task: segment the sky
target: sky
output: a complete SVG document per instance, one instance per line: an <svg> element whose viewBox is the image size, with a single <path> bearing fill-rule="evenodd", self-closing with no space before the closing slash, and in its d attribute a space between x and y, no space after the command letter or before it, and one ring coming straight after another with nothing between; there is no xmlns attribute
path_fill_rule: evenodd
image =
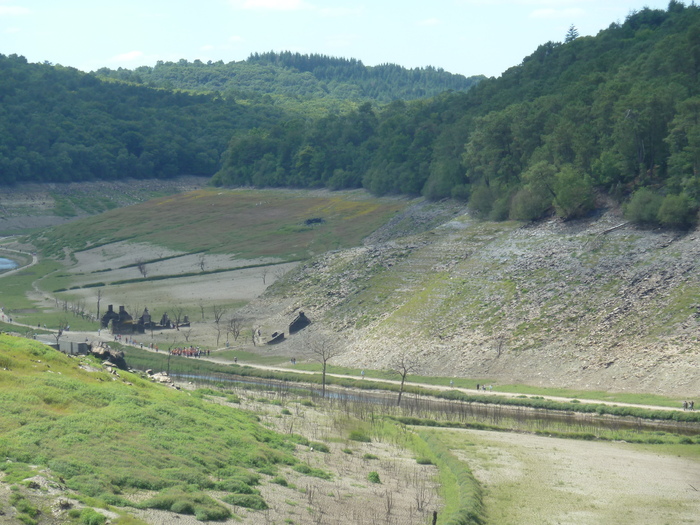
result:
<svg viewBox="0 0 700 525"><path fill-rule="evenodd" d="M102 67L132 69L143 65L154 66L158 60L242 61L254 52L285 51L358 59L368 66L391 63L410 68L431 66L468 76L475 75L498 76L509 68L519 64L540 45L549 41L562 42L571 26L575 26L580 36L594 35L614 22L623 22L630 13L645 8L666 9L669 0L0 0L0 53L21 55L31 62L48 62L91 72Z"/></svg>

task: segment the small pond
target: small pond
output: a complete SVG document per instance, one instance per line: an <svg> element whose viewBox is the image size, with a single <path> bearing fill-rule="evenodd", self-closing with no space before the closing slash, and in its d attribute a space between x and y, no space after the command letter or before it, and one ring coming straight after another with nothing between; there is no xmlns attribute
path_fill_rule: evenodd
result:
<svg viewBox="0 0 700 525"><path fill-rule="evenodd" d="M10 270L18 267L18 264L12 260L0 257L0 271Z"/></svg>

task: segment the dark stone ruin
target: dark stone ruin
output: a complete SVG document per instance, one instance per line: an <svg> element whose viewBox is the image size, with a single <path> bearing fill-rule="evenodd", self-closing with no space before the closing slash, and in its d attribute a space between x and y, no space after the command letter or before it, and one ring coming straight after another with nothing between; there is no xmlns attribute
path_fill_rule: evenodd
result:
<svg viewBox="0 0 700 525"><path fill-rule="evenodd" d="M294 319L289 326L289 334L290 336L298 332L308 326L311 322L309 318L305 315L303 311L300 311ZM285 333L274 331L271 335L269 340L264 344L271 345L277 344L285 340Z"/></svg>
<svg viewBox="0 0 700 525"><path fill-rule="evenodd" d="M295 319L290 323L289 328L289 334L291 335L303 329L311 323L311 321L305 315L303 311L300 311Z"/></svg>
<svg viewBox="0 0 700 525"><path fill-rule="evenodd" d="M277 344L281 342L285 339L285 335L284 332L273 332L271 336L271 339L265 344L270 345L272 345Z"/></svg>
<svg viewBox="0 0 700 525"><path fill-rule="evenodd" d="M173 323L165 312L158 323L154 322L148 308L145 308L141 316L136 320L126 311L124 306L120 306L118 313L113 310L113 305L108 305L108 311L102 316L101 323L102 328L109 328L111 333L124 335L133 334L143 334L149 330L179 329L181 327L189 327L190 323L188 317L184 315L184 321L178 324Z"/></svg>

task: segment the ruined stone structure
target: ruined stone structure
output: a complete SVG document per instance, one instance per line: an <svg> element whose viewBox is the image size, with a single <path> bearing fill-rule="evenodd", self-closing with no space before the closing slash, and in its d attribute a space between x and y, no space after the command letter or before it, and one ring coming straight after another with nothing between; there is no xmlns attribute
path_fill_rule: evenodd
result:
<svg viewBox="0 0 700 525"><path fill-rule="evenodd" d="M290 323L289 328L289 334L291 335L301 330L310 324L312 322L305 315L303 311L300 311L295 319Z"/></svg>
<svg viewBox="0 0 700 525"><path fill-rule="evenodd" d="M159 330L176 328L165 312L158 325L154 322L148 308L145 308L141 316L135 322L131 315L126 311L124 306L120 306L118 313L113 310L113 305L109 305L108 310L101 319L101 327L110 329L111 333L124 335L133 334L143 334L148 330ZM180 326L189 326L189 320L185 317L186 324L181 322Z"/></svg>

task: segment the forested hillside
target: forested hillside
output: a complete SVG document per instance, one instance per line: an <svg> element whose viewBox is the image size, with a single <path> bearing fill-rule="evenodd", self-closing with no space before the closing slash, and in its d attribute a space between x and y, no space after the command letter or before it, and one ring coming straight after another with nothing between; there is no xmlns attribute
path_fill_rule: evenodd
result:
<svg viewBox="0 0 700 525"><path fill-rule="evenodd" d="M183 93L102 81L72 68L28 63L23 56L0 56L0 185L18 182L61 182L97 179L146 178L166 178L182 174L210 176L220 167L220 158L234 130L263 126L282 118L283 112L271 104L245 105L213 95Z"/></svg>
<svg viewBox="0 0 700 525"><path fill-rule="evenodd" d="M28 63L23 56L0 56L0 185L21 182L62 182L98 179L147 178L167 178L179 175L211 176L221 168L221 158L235 132L256 129L255 134L298 117L303 121L289 125L294 128L304 127L307 120L331 113L343 114L363 100L390 100L398 97L417 98L450 89L468 89L476 80L430 68L409 70L397 66L365 67L358 61L315 56L269 53L255 56L243 63L159 63L156 67L114 71L104 69L92 75L58 65Z"/></svg>
<svg viewBox="0 0 700 525"><path fill-rule="evenodd" d="M396 101L381 110L365 105L346 115L325 117L310 123L283 122L269 130L237 134L227 152L223 169L214 177L215 184L346 188L362 186L377 194L396 193L422 194L431 198L454 197L468 199L475 214L494 219L534 219L553 211L565 219L585 215L595 207L595 196L603 192L623 201L633 196L627 211L633 220L682 227L692 222L700 200L700 101L697 76L700 71L700 8L672 0L666 11L647 8L629 15L623 24L614 23L594 37L578 37L574 28L563 43L548 42L499 78L484 80L467 93L447 93L428 100L409 102Z"/></svg>
<svg viewBox="0 0 700 525"><path fill-rule="evenodd" d="M252 54L246 61L225 63L221 61L204 63L198 60L191 63L183 59L176 63L159 61L155 67L142 66L134 70L102 68L95 73L99 78L113 78L133 83L172 89L219 92L229 97L255 98L255 95L279 95L284 97L325 98L342 100L388 102L399 99L408 100L431 97L448 90L466 91L484 77L478 76L468 78L431 67L408 69L392 64L370 67L355 59L336 58L318 54L306 55L288 52L276 53Z"/></svg>

